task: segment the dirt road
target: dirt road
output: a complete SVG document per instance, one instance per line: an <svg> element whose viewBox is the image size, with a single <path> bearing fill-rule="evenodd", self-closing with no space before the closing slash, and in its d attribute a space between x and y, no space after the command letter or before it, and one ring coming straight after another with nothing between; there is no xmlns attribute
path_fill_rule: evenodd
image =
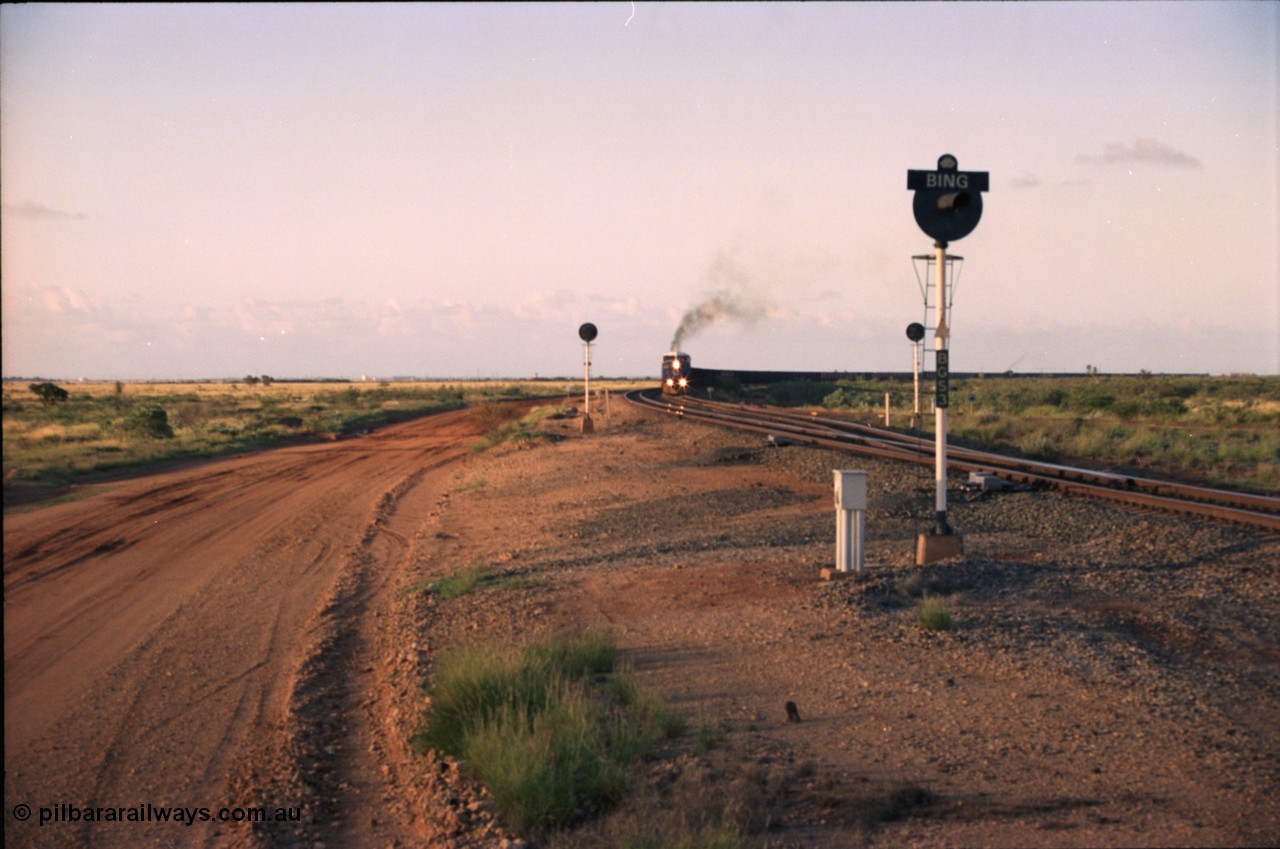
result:
<svg viewBox="0 0 1280 849"><path fill-rule="evenodd" d="M376 698L365 658L376 635L372 625L396 574L413 558L414 534L445 488L450 464L463 457L476 435L465 411L438 415L346 441L268 452L89 489L77 500L4 517L5 770L6 846L204 846L246 843L251 829L219 820L238 804L301 809L300 799L271 798L271 788L289 785L290 755L298 746L299 713L319 698L330 701L332 722ZM374 727L361 727L359 739L328 752L344 798L328 805L343 812L328 846L344 845L344 829L360 828L363 846L421 838L411 823L369 813L387 810L375 786L385 781ZM167 805L200 810L191 824L155 821Z"/></svg>

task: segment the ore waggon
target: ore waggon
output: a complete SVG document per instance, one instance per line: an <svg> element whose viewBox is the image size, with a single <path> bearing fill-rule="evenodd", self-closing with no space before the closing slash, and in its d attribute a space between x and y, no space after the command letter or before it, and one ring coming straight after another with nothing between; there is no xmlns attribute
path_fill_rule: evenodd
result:
<svg viewBox="0 0 1280 849"><path fill-rule="evenodd" d="M690 387L690 356L686 353L672 351L664 354L662 361L662 390L665 395L686 395Z"/></svg>

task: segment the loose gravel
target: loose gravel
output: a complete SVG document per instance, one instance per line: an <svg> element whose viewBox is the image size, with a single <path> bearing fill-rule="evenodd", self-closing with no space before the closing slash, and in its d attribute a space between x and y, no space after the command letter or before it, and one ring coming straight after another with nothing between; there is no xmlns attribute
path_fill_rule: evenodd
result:
<svg viewBox="0 0 1280 849"><path fill-rule="evenodd" d="M736 743L756 752L782 800L769 845L1272 845L1280 833L1280 541L1258 532L1132 510L1049 492L968 492L954 478L948 495L950 524L964 535L964 557L923 567L914 565L914 537L933 523L933 469L800 446L769 447L759 437L630 411L593 437L578 437L573 419L546 424L559 440L493 449L470 462L442 510L425 575L485 562L508 588L449 601L421 598L423 641L446 647L481 638L513 641L575 623L594 610L628 634L642 670L690 710L715 712L727 704L714 683L680 681L648 656L676 650L743 654L696 672L706 680L741 665L747 680L823 678L813 693L849 711L899 719L874 742L865 728L837 729L810 740L762 706L721 724ZM868 471L867 572L857 580L819 581L816 572L833 561L832 469ZM829 810L841 787L871 781L870 768L895 770L924 788L920 812L849 830ZM914 615L926 597L953 613L949 631L926 631ZM671 575L703 570L708 579L685 595L656 599ZM740 592L712 574L723 564L757 568ZM817 764L778 780L778 763ZM837 750L876 744L852 762ZM697 615L679 609L707 597ZM468 822L463 811L457 829L461 846Z"/></svg>

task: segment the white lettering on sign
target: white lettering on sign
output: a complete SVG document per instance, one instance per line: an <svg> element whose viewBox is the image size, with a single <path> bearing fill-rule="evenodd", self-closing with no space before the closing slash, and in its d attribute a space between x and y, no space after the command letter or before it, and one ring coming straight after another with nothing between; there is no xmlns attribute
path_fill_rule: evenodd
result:
<svg viewBox="0 0 1280 849"><path fill-rule="evenodd" d="M926 188L954 188L967 189L969 186L968 173L927 172L926 177Z"/></svg>

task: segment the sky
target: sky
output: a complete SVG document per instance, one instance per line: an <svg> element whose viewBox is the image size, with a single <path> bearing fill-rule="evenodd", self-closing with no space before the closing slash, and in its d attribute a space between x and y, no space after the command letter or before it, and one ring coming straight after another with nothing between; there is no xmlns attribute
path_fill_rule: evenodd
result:
<svg viewBox="0 0 1280 849"><path fill-rule="evenodd" d="M582 376L581 323L600 328L591 352L593 377L655 376L683 316L707 302L734 306L681 341L697 367L910 372L906 324L925 320L920 257L935 248L915 222L905 172L934 169L943 153L991 178L978 227L946 248L959 257L949 324L953 372L1280 373L1278 3L1192 2L839 3L32 4L0 6L0 283L4 376L68 379L353 378L504 378Z"/></svg>

